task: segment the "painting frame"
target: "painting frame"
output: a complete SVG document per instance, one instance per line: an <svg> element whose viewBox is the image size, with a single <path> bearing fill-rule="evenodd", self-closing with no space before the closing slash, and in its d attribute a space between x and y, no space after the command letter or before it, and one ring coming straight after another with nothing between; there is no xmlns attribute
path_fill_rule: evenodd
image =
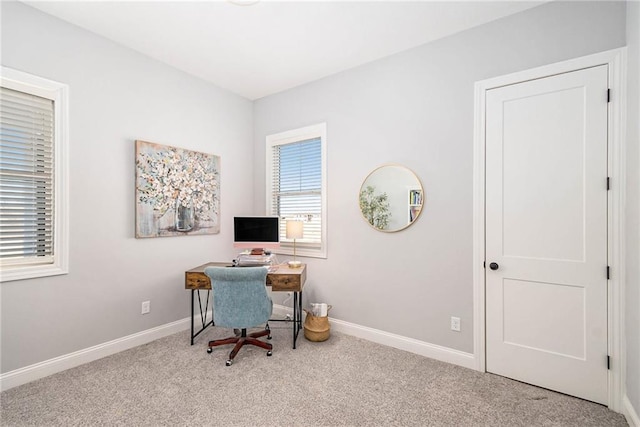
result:
<svg viewBox="0 0 640 427"><path fill-rule="evenodd" d="M219 234L220 228L220 156L141 140L135 140L135 163L136 167L135 186L135 238L167 237L190 235Z"/></svg>

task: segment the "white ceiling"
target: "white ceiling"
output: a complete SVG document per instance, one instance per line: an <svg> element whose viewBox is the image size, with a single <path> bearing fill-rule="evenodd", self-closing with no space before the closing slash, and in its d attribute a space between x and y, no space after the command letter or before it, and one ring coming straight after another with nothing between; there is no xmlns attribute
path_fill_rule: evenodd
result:
<svg viewBox="0 0 640 427"><path fill-rule="evenodd" d="M77 25L252 100L318 79L535 6L544 1L466 1L354 1L290 1L282 2L263 0L248 7L225 1L24 1L29 5Z"/></svg>

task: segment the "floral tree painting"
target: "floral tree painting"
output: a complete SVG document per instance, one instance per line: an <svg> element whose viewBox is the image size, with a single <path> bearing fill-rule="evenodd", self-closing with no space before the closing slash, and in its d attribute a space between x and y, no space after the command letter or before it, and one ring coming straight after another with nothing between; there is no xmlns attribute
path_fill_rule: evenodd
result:
<svg viewBox="0 0 640 427"><path fill-rule="evenodd" d="M137 140L136 145L136 238L219 233L219 156Z"/></svg>

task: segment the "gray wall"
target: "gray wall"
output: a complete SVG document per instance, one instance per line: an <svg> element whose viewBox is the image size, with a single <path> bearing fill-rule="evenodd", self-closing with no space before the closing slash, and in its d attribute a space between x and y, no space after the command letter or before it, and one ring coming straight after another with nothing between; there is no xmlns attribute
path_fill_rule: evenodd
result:
<svg viewBox="0 0 640 427"><path fill-rule="evenodd" d="M640 246L640 105L640 2L632 1L627 4L628 85L628 102L627 119L628 123L627 140L627 226L627 238L626 313L627 381L626 386L629 399L635 409L636 414L640 414Z"/></svg>
<svg viewBox="0 0 640 427"><path fill-rule="evenodd" d="M360 325L467 352L473 352L472 315L472 181L474 82L492 77L623 46L625 42L625 4L617 2L553 2L285 92L254 102L255 184L256 208L264 206L264 157L266 135L324 121L328 124L328 259L304 259L309 265L306 299L333 304L332 317ZM362 219L358 209L358 192L362 181L372 169L387 161L401 163L415 171L425 187L426 203L420 218L410 228L398 233L381 233L371 229ZM450 316L461 317L462 332L450 331Z"/></svg>
<svg viewBox="0 0 640 427"><path fill-rule="evenodd" d="M71 267L68 276L1 283L1 369L3 373L187 317L189 295L183 288L183 270L211 259L231 259L231 216L264 210L264 137L269 134L324 121L328 121L329 155L329 257L325 260L307 258L310 268L306 299L332 303L332 317L468 352L472 352L472 301L471 262L473 83L479 80L625 45L624 3L552 3L468 31L256 102L252 103L19 3L2 2L2 64L71 85L70 191ZM134 240L134 139L141 139L222 155L222 229L220 235ZM628 4L630 77L627 218L627 393L637 413L640 408L640 289L639 214L640 208L638 130L639 3ZM409 229L396 234L376 233L362 220L356 203L361 182L374 167L387 162L401 162L416 171L426 188L426 203L422 217ZM449 316L462 317L462 333L449 332ZM152 314L140 316L140 301L152 300Z"/></svg>
<svg viewBox="0 0 640 427"><path fill-rule="evenodd" d="M1 368L3 373L187 317L189 313L189 292L184 289L184 270L213 259L231 259L233 254L231 228L233 215L252 211L253 176L246 165L252 161L252 106L250 102L106 40L19 3L2 2L2 65L68 84L70 89L70 273L65 276L1 283ZM135 240L134 235L134 139L139 139L221 155L221 233L217 235L162 238ZM151 313L142 317L140 312L142 300L151 300Z"/></svg>

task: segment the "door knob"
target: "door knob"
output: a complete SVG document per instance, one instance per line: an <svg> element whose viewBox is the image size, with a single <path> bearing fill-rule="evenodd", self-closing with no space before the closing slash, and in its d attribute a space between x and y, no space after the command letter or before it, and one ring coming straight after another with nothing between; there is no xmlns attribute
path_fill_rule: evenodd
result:
<svg viewBox="0 0 640 427"><path fill-rule="evenodd" d="M491 263L490 264L490 269L492 270L496 270L500 267L499 266L497 263L493 262Z"/></svg>

